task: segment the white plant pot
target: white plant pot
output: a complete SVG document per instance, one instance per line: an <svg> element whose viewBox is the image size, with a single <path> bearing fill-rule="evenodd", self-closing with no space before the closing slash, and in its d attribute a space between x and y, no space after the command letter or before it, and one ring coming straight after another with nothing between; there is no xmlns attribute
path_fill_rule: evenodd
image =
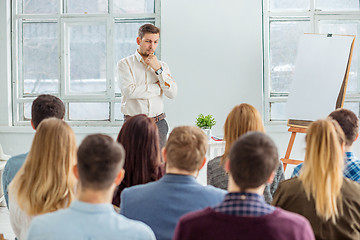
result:
<svg viewBox="0 0 360 240"><path fill-rule="evenodd" d="M211 137L211 129L207 128L202 128L202 129L210 141Z"/></svg>

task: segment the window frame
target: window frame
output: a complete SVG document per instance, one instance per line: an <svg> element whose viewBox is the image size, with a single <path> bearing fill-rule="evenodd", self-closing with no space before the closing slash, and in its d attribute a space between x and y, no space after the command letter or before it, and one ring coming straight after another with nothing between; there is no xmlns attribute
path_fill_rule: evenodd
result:
<svg viewBox="0 0 360 240"><path fill-rule="evenodd" d="M360 20L360 11L347 11L343 10L339 11L330 11L320 10L315 8L316 0L310 0L310 10L292 10L270 11L270 7L269 0L263 0L263 74L263 88L264 94L263 109L265 126L277 126L284 125L287 121L287 119L283 120L271 120L271 103L287 103L288 92L270 92L271 81L270 70L270 22L273 20L302 20L309 21L310 25L310 33L319 33L319 21L324 20ZM355 102L360 103L360 65L358 68L358 88L357 92L347 92L345 98L345 102ZM360 61L360 50L356 53L352 53L358 55ZM360 113L355 113L359 116Z"/></svg>
<svg viewBox="0 0 360 240"><path fill-rule="evenodd" d="M114 0L108 0L108 13L83 13L79 14L65 13L66 5L66 0L58 0L59 4L58 13L50 14L28 14L20 13L18 5L21 0L11 0L11 28L12 32L11 41L11 47L12 51L11 56L12 79L11 83L12 87L12 126L30 126L30 120L24 118L25 111L22 107L24 103L31 103L36 98L38 94L23 94L24 79L22 70L23 66L22 44L21 42L23 38L22 27L23 22L49 22L49 20L57 23L58 51L59 60L58 67L58 93L54 95L60 98L64 103L66 108L65 119L70 125L82 127L83 126L121 126L123 123L123 119L116 119L115 104L121 103L121 93L115 93L115 81L116 75L115 56L114 52L115 46L114 37L115 39L115 27L117 23L133 23L146 21L153 22L155 26L160 27L161 19L160 11L161 9L161 0L154 0L154 13L133 14L127 13L123 14L114 12ZM70 63L67 58L69 49L67 49L70 43L67 33L67 26L74 24L84 24L99 23L100 21L105 23L106 33L106 89L105 93L70 93L69 90L70 85L69 72ZM91 103L109 103L109 120L69 120L69 103L80 103L78 102ZM156 54L160 60L161 52L161 47L159 44Z"/></svg>

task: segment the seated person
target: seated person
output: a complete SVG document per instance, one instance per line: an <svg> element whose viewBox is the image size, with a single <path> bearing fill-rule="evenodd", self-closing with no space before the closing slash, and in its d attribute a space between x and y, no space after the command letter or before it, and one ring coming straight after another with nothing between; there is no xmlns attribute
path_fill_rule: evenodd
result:
<svg viewBox="0 0 360 240"><path fill-rule="evenodd" d="M228 176L224 168L225 163L231 147L234 142L242 135L250 131L257 131L264 132L264 128L261 117L260 113L253 106L249 104L244 103L234 107L227 117L226 121L224 125L224 131L225 149L224 154L213 159L208 162L207 169L207 181L208 185L212 185L223 189L227 189L228 185ZM283 165L279 164L273 181L271 184L267 184L264 190L265 201L270 204L272 200L272 197L280 181L285 180L284 174Z"/></svg>
<svg viewBox="0 0 360 240"><path fill-rule="evenodd" d="M73 192L75 184L75 178L71 170L72 166L76 164L76 142L75 135L70 126L62 120L55 118L49 118L42 121L37 128L30 151L24 163L9 186L9 204L10 222L17 239L21 240L25 239L28 228L33 217L42 214L55 211L59 209L68 207L73 199Z"/></svg>
<svg viewBox="0 0 360 240"><path fill-rule="evenodd" d="M153 119L149 118L145 114L142 114L129 117L121 128L117 140L121 144L122 144L126 152L124 169L126 173L124 178L115 191L112 203L119 208L120 205L120 195L123 189L133 186L146 183L157 180L163 176L164 167L160 160L160 156L159 137L158 128Z"/></svg>
<svg viewBox="0 0 360 240"><path fill-rule="evenodd" d="M243 135L235 142L231 148L228 156L229 160L224 164L229 173L229 192L226 196L223 202L216 206L187 214L182 217L177 225L174 236L174 240L184 240L211 239L215 240L260 239L273 240L304 239L308 240L315 239L309 222L302 216L288 212L270 205L265 202L262 194L267 183L271 183L275 175L275 172L279 164L277 149L273 141L267 136L260 132L252 132Z"/></svg>
<svg viewBox="0 0 360 240"><path fill-rule="evenodd" d="M312 226L316 239L360 239L360 184L343 177L344 155L343 151L345 138L341 128L336 121L327 119L314 122L308 127L306 138L306 152L303 166L299 176L285 181L281 182L274 196L273 205L278 206L286 210L301 214L309 220Z"/></svg>
<svg viewBox="0 0 360 240"><path fill-rule="evenodd" d="M153 230L158 240L171 239L176 225L180 217L188 212L205 208L205 207L215 205L222 201L226 193L224 190L218 189L212 186L203 186L196 181L199 172L206 160L205 156L207 148L207 138L204 132L198 127L186 126L182 126L174 129L171 133L163 150L163 158L166 163L166 174L158 181L132 187L124 189L121 195L120 213L129 218L139 220L149 225Z"/></svg>
<svg viewBox="0 0 360 240"><path fill-rule="evenodd" d="M329 116L331 118L338 122L343 131L345 135L345 157L344 176L356 182L360 183L360 160L356 158L352 150L352 145L357 139L359 135L358 130L359 132L359 121L356 115L351 111L347 109L340 108L332 112ZM301 169L303 164L302 163L295 167L291 177L299 176L299 173Z"/></svg>
<svg viewBox="0 0 360 240"><path fill-rule="evenodd" d="M31 125L33 129L37 129L37 125L38 126L42 120L50 117L54 117L59 119L63 119L65 114L65 107L62 101L58 98L52 95L44 94L45 95L40 95L33 101L31 113L32 118L31 121ZM10 183L13 179L18 171L24 163L28 153L12 156L7 162L4 169L2 177L2 182L5 200L8 208L9 208L8 195L8 187Z"/></svg>
<svg viewBox="0 0 360 240"><path fill-rule="evenodd" d="M61 240L64 239L70 240L89 239L112 239L155 240L154 234L150 228L143 223L129 219L116 213L113 208L111 201L115 187L120 183L124 176L123 166L125 153L123 147L108 136L100 134L87 136L81 144L78 150L78 163L72 169L76 177L79 181L77 187L77 200L72 202L69 208L40 216L34 218L31 224L28 235L28 240L45 239Z"/></svg>

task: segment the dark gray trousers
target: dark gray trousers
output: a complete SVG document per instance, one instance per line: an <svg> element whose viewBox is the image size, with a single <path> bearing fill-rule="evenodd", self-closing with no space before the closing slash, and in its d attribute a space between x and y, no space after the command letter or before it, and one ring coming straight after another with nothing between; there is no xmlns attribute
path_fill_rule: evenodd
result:
<svg viewBox="0 0 360 240"><path fill-rule="evenodd" d="M160 150L164 147L167 139L168 127L167 121L164 119L160 121L156 123L156 124L158 128L160 143Z"/></svg>

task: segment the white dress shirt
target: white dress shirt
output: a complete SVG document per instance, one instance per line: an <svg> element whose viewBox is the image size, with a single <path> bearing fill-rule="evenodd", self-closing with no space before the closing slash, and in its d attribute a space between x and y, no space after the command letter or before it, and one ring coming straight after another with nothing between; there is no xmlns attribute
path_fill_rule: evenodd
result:
<svg viewBox="0 0 360 240"><path fill-rule="evenodd" d="M171 99L177 96L177 86L175 81L172 77L168 66L165 62L159 61L163 69L163 73L156 75L153 69L145 63L141 55L136 50L135 54L118 61L118 78L122 95L122 99L121 110L123 114L133 116L139 114L145 114L149 117L154 117L164 112L164 106L162 98L163 94ZM160 86L156 83L159 82Z"/></svg>

